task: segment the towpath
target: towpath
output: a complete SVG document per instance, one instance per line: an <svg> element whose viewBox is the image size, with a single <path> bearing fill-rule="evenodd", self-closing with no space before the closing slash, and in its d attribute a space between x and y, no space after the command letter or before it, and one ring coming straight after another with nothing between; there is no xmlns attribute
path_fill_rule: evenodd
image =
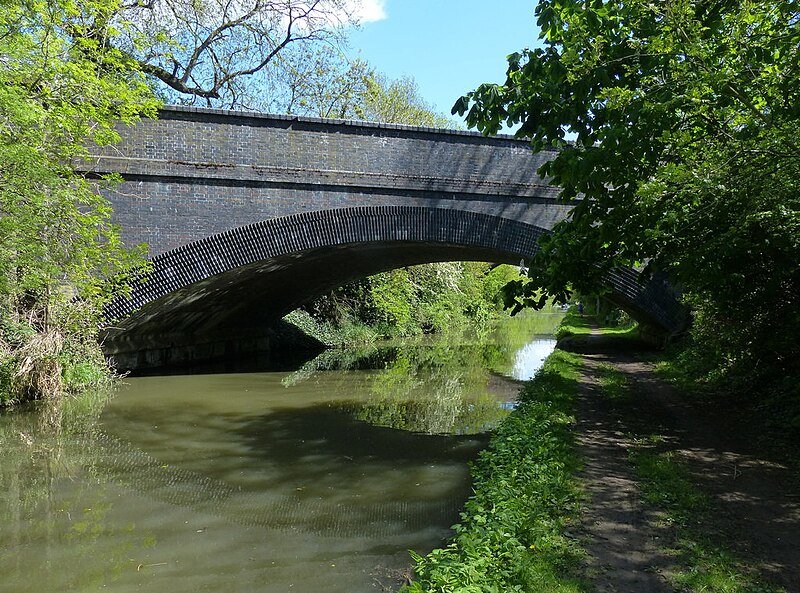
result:
<svg viewBox="0 0 800 593"><path fill-rule="evenodd" d="M681 568L679 560L670 550L676 534L660 520L656 511L641 504L640 483L628 456L636 435L660 435L664 445L688 471L695 486L710 497L712 507L710 532L722 547L729 549L755 576L756 582L782 587L788 593L800 593L800 492L796 473L789 468L784 453L763 446L763 431L745 414L721 401L706 403L680 396L674 388L655 377L652 366L630 351L612 347L600 337L593 334L581 349L584 362L579 402L576 411L579 448L585 461L581 477L587 494L580 536L590 556L589 564L596 592L651 593L677 591L668 578ZM632 398L622 406L608 400L601 388L601 369L610 365L625 374Z"/></svg>

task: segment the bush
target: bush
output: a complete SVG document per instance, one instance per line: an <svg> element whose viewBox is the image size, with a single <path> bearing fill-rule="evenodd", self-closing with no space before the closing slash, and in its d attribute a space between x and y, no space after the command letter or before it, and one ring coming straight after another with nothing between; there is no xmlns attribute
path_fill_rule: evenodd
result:
<svg viewBox="0 0 800 593"><path fill-rule="evenodd" d="M468 325L480 327L499 315L503 307L502 286L510 279L520 277L516 267L503 265L492 268L487 264L479 262L447 262L400 268L362 279L337 289L302 307L316 322L318 327L335 334L337 343L362 343L369 339L400 337L439 332Z"/></svg>
<svg viewBox="0 0 800 593"><path fill-rule="evenodd" d="M13 390L14 392L13 381L14 373L16 365L14 360L10 353L4 351L0 342L0 406L8 405L14 403Z"/></svg>

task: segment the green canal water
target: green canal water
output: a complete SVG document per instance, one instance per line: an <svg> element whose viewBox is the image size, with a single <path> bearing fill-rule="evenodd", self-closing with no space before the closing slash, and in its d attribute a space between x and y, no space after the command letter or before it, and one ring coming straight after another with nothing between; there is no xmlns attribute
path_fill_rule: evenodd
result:
<svg viewBox="0 0 800 593"><path fill-rule="evenodd" d="M424 553L443 543L471 491L467 464L487 442L490 431L512 409L519 381L530 377L555 345L549 335L560 316L539 314L505 321L488 337L466 339L461 336L353 350L330 351L292 371L128 377L106 404L99 409L65 409L56 429L47 410L18 410L0 417L0 592L108 591L121 592L351 592L396 590L410 568L409 549Z"/></svg>

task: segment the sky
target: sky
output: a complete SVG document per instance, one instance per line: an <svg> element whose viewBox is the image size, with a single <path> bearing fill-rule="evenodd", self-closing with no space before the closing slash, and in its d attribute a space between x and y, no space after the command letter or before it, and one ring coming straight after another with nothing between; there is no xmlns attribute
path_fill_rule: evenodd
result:
<svg viewBox="0 0 800 593"><path fill-rule="evenodd" d="M534 14L535 0L361 0L362 26L350 34L351 53L367 61L379 71L394 79L409 75L416 79L421 96L439 112L448 115L453 104L462 95L485 82L505 82L506 55L523 48L535 46L538 36Z"/></svg>

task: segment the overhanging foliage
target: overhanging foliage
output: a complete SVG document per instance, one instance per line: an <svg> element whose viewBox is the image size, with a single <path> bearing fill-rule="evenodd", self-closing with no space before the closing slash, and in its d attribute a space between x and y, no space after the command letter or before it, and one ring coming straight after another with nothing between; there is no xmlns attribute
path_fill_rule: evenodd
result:
<svg viewBox="0 0 800 593"><path fill-rule="evenodd" d="M533 280L516 297L532 305L534 290L562 299L572 287L585 294L603 291L602 275L616 265L646 265L647 271L664 270L683 286L702 323L695 325L710 351L709 365L721 373L797 373L796 340L800 324L797 308L800 289L800 156L796 132L800 118L800 4L795 1L706 1L650 2L642 0L542 0L536 9L543 47L511 54L505 85L483 85L454 104L454 111L466 116L468 124L488 134L497 132L502 124L519 125L517 136L530 138L534 149L559 148L558 156L539 170L562 188L561 198L584 198L569 220L557 226L553 235L542 240L542 250L530 267Z"/></svg>

